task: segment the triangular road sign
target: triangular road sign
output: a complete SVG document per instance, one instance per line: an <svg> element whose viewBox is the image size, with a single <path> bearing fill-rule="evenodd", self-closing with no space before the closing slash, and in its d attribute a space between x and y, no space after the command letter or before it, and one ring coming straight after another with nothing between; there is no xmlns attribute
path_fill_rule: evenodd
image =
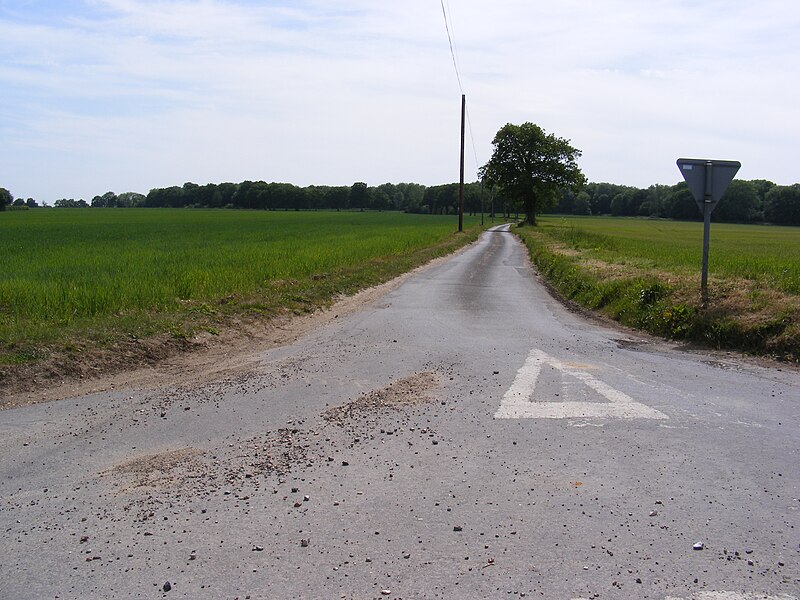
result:
<svg viewBox="0 0 800 600"><path fill-rule="evenodd" d="M709 201L711 210L713 210L741 166L740 162L734 161L679 158L677 164L693 195L701 212L704 212L704 204Z"/></svg>

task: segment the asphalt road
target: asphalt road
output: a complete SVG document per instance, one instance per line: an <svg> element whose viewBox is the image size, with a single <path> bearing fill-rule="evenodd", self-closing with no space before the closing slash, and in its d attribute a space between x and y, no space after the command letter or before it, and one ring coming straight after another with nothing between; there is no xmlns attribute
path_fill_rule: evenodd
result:
<svg viewBox="0 0 800 600"><path fill-rule="evenodd" d="M538 282L519 243L507 232L493 231L466 252L417 275L359 313L337 319L291 345L263 353L252 369L216 382L99 394L0 412L0 558L0 598L408 598L632 598L720 600L793 599L800 597L800 375L796 370L762 367L735 356L690 352L590 321L563 308Z"/></svg>

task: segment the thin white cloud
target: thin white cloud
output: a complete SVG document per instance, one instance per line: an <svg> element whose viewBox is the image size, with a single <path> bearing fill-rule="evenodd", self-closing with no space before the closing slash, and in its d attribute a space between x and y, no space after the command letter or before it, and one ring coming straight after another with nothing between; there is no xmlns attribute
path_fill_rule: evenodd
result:
<svg viewBox="0 0 800 600"><path fill-rule="evenodd" d="M0 184L18 194L51 201L61 196L86 197L112 189L118 192L196 181L283 180L305 185L412 180L430 184L457 179L459 93L447 44L440 2L428 0L376 4L364 1L259 2L242 0L94 0L66 3L55 16L36 15L36 1L12 14L0 4L0 79L5 103L0 109L1 161ZM741 176L788 183L800 180L791 161L800 132L794 113L800 98L798 75L800 4L777 0L763 2L666 0L644 3L632 0L536 2L509 0L490 5L474 0L448 2L479 163L488 159L495 130L507 122L534 121L584 150L581 164L590 179L642 185L678 181L674 159L683 154L742 160Z"/></svg>

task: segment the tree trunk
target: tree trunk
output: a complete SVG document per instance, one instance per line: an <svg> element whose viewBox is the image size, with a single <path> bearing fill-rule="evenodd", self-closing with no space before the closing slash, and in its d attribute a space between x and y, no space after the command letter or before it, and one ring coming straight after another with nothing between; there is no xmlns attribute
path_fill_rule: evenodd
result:
<svg viewBox="0 0 800 600"><path fill-rule="evenodd" d="M532 226L536 226L536 204L534 198L527 198L525 202L526 223Z"/></svg>

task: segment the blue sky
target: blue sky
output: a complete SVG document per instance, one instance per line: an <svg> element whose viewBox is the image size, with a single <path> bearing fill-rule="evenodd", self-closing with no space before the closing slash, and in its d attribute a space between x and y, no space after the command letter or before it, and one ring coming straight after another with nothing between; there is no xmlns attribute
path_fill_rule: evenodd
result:
<svg viewBox="0 0 800 600"><path fill-rule="evenodd" d="M453 67L439 0L376 3L363 0L312 0L296 2L241 0L0 0L0 184L17 196L51 202L62 197L86 198L111 190L119 193L180 184L251 180L338 185L410 181L431 184L457 181L460 92ZM800 153L800 4L792 1L611 0L509 1L447 0L474 141L467 149L467 177L474 180L477 167L489 159L493 134L505 123L531 121L582 149L581 167L590 180L642 186L680 181L675 161L680 156L741 160L740 179L765 178L784 185L800 181L795 159Z"/></svg>

